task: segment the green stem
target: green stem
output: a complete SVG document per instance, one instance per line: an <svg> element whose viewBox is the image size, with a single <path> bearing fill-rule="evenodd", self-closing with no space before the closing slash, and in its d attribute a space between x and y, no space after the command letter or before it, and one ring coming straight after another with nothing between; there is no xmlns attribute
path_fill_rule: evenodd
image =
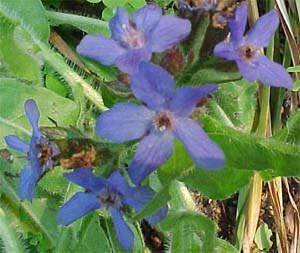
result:
<svg viewBox="0 0 300 253"><path fill-rule="evenodd" d="M50 22L50 24L54 26L64 24L71 25L77 27L83 31L90 34L96 34L100 35L109 36L110 35L110 31L108 26L108 22L93 18L85 17L83 16L66 13L57 12L51 11L46 11L46 14Z"/></svg>
<svg viewBox="0 0 300 253"><path fill-rule="evenodd" d="M181 208L183 208L193 211L197 210L196 209L196 207L191 195L186 186L182 183L176 180L174 180L171 184L169 189L170 191L171 197L171 201L172 209L177 210Z"/></svg>
<svg viewBox="0 0 300 253"><path fill-rule="evenodd" d="M188 67L194 64L199 58L200 51L202 47L205 37L206 32L210 23L210 16L204 13L199 17L194 29L194 34L189 44L189 48L188 50L190 59L188 61Z"/></svg>
<svg viewBox="0 0 300 253"><path fill-rule="evenodd" d="M4 245L4 252L23 253L24 251L22 245L19 240L13 228L11 228L6 215L2 209L0 207L0 237Z"/></svg>
<svg viewBox="0 0 300 253"><path fill-rule="evenodd" d="M63 57L49 48L49 46L44 43L40 42L39 41L38 45L41 50L42 54L45 60L68 82L72 90L74 96L77 101L80 96L81 90L82 90L84 96L91 102L101 111L107 110L103 102L101 95L95 90L80 76L70 67L65 63Z"/></svg>
<svg viewBox="0 0 300 253"><path fill-rule="evenodd" d="M262 93L259 118L258 126L256 130L256 134L259 136L266 136L267 134L268 125L270 112L269 99L270 101L270 87L266 86L263 86L262 89Z"/></svg>
<svg viewBox="0 0 300 253"><path fill-rule="evenodd" d="M238 246L242 246L244 253L249 253L251 249L254 238L259 217L262 188L262 179L258 173L255 174L251 182L247 196L246 204L244 212L245 219L240 219L238 226L240 229L240 233L245 232L242 236L243 242L238 244ZM258 101L260 110L257 110L258 116L256 114L255 118L258 119L258 124L256 130L256 135L265 137L269 134L268 130L270 121L270 87L262 86L262 84L258 83ZM248 0L249 10L249 21L252 26L259 17L258 6L256 0ZM269 47L268 50L269 57L272 58L273 54L274 42L274 37L273 41Z"/></svg>

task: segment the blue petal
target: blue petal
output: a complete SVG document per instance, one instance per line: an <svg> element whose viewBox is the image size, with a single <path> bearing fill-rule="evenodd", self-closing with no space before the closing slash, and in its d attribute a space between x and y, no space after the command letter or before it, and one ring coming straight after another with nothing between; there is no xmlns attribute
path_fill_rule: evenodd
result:
<svg viewBox="0 0 300 253"><path fill-rule="evenodd" d="M142 187L134 187L128 188L126 195L124 195L124 200L123 200L125 204L131 207L137 212L141 210L153 197L155 193L150 187L144 186L140 186ZM158 222L163 218L166 216L168 209L167 205L145 219L151 224L154 224Z"/></svg>
<svg viewBox="0 0 300 253"><path fill-rule="evenodd" d="M150 216L144 219L146 220L151 224L155 224L162 220L167 214L168 212L168 206L166 205Z"/></svg>
<svg viewBox="0 0 300 253"><path fill-rule="evenodd" d="M182 19L171 15L163 15L149 36L148 47L154 52L162 52L167 49L177 44L188 36L191 30L191 25L190 21L186 19Z"/></svg>
<svg viewBox="0 0 300 253"><path fill-rule="evenodd" d="M70 181L83 187L94 192L96 192L100 190L104 187L106 186L106 181L105 179L96 177L91 171L88 167L83 167L78 169L77 169L70 173L64 173L64 177Z"/></svg>
<svg viewBox="0 0 300 253"><path fill-rule="evenodd" d="M129 170L128 172L131 179L135 184L139 184L146 177L168 159L172 153L173 147L173 134L169 132L165 131L164 133L151 133L147 136L142 139L131 163L129 166Z"/></svg>
<svg viewBox="0 0 300 253"><path fill-rule="evenodd" d="M288 73L283 67L283 66L268 59L266 56L262 55L257 55L256 58L258 75L258 79L264 84L266 85L278 87L282 87L286 88L290 90L292 89L293 82L291 77Z"/></svg>
<svg viewBox="0 0 300 253"><path fill-rule="evenodd" d="M240 72L244 79L245 79L250 82L253 82L258 79L258 77L257 64L254 62L248 62L241 60L237 60L236 62Z"/></svg>
<svg viewBox="0 0 300 253"><path fill-rule="evenodd" d="M28 165L26 165L22 170L20 174L19 187L19 194L20 198L30 200L31 202L35 192L35 188L36 184L40 177L41 176L40 171L37 170Z"/></svg>
<svg viewBox="0 0 300 253"><path fill-rule="evenodd" d="M148 130L151 126L154 113L143 106L139 106L132 103L127 102L123 103L120 103L116 105L111 109L101 114L98 118L96 124L96 132L100 137L106 138L115 142L120 143L139 138L143 136Z"/></svg>
<svg viewBox="0 0 300 253"><path fill-rule="evenodd" d="M127 183L123 176L121 175L120 170L117 170L113 172L108 179L109 182L112 187L116 190L123 195L124 199L126 197L128 189L130 189L130 188Z"/></svg>
<svg viewBox="0 0 300 253"><path fill-rule="evenodd" d="M144 32L146 34L150 32L152 28L154 28L162 16L162 10L159 6L152 4L150 4L136 11L133 16L133 20L139 30Z"/></svg>
<svg viewBox="0 0 300 253"><path fill-rule="evenodd" d="M139 64L143 61L149 61L151 58L151 53L148 49L142 48L138 49L133 49L129 50L124 54L117 58L115 63L120 70L125 73L131 74L131 75L137 72L138 70Z"/></svg>
<svg viewBox="0 0 300 253"><path fill-rule="evenodd" d="M136 98L145 103L150 109L157 110L164 108L166 103L171 99L174 93L174 82L171 76L165 70L158 66L147 62L142 62L139 68L139 72L131 77L131 87Z"/></svg>
<svg viewBox="0 0 300 253"><path fill-rule="evenodd" d="M177 118L175 125L175 135L184 145L188 151L191 156L197 167L199 167L212 170L217 169L224 167L224 155L222 151L217 144L212 141L198 124L192 120L187 118Z"/></svg>
<svg viewBox="0 0 300 253"><path fill-rule="evenodd" d="M66 226L90 212L101 207L100 203L95 194L91 193L77 192L74 196L60 208L57 215L57 219L59 223Z"/></svg>
<svg viewBox="0 0 300 253"><path fill-rule="evenodd" d="M230 20L229 24L229 28L231 33L230 38L234 43L237 43L242 40L245 29L247 22L247 4L242 2L236 10L235 14L234 19Z"/></svg>
<svg viewBox="0 0 300 253"><path fill-rule="evenodd" d="M77 52L81 55L88 57L97 61L105 65L110 65L115 64L117 58L123 54L126 53L126 49L120 46L117 42L112 39L100 36L94 35L87 35L82 39L80 43L77 47Z"/></svg>
<svg viewBox="0 0 300 253"><path fill-rule="evenodd" d="M41 133L38 127L38 123L40 116L40 114L36 103L33 99L29 99L25 101L24 108L28 119L32 127L33 132L33 136L38 137L42 136L41 135Z"/></svg>
<svg viewBox="0 0 300 253"><path fill-rule="evenodd" d="M138 187L128 187L127 190L126 194L124 196L124 203L128 206L132 207L136 212L140 211L145 205L146 204L151 200L155 193L150 187L145 186L142 186Z"/></svg>
<svg viewBox="0 0 300 253"><path fill-rule="evenodd" d="M40 174L42 173L42 168L41 164L39 160L40 152L41 152L38 146L40 143L40 138L38 138L34 136L32 136L30 143L29 157L30 163L32 168Z"/></svg>
<svg viewBox="0 0 300 253"><path fill-rule="evenodd" d="M124 8L120 7L118 7L117 6L115 15L113 17L109 22L109 26L111 31L112 37L113 39L118 41L122 41L123 34L126 27L129 26L129 17L127 12Z"/></svg>
<svg viewBox="0 0 300 253"><path fill-rule="evenodd" d="M270 41L272 36L278 27L279 23L279 18L276 10L275 9L260 17L257 21L252 27L250 31L246 34L245 38L246 42L252 43L258 47L267 47Z"/></svg>
<svg viewBox="0 0 300 253"><path fill-rule="evenodd" d="M18 137L14 135L9 135L4 137L6 144L11 148L17 151L23 152L25 153L29 152L30 146Z"/></svg>
<svg viewBox="0 0 300 253"><path fill-rule="evenodd" d="M119 210L114 208L110 210L112 215L112 218L117 236L118 239L120 243L125 250L131 250L133 246L134 242L134 237L133 233L130 228L125 222Z"/></svg>
<svg viewBox="0 0 300 253"><path fill-rule="evenodd" d="M239 49L236 49L232 43L219 42L214 48L214 55L216 56L225 58L229 60L236 60L240 58L239 53Z"/></svg>
<svg viewBox="0 0 300 253"><path fill-rule="evenodd" d="M192 87L184 87L177 90L170 104L170 110L174 112L178 115L184 117L190 115L194 109L197 103L202 98L206 96L210 93L216 90L219 87L216 85L203 85L201 86L196 88Z"/></svg>

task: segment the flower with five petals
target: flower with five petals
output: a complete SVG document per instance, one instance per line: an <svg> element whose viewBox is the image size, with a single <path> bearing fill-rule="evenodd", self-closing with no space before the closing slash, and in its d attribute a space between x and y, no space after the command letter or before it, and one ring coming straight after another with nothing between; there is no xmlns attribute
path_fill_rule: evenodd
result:
<svg viewBox="0 0 300 253"><path fill-rule="evenodd" d="M229 21L230 39L230 43L222 42L216 45L214 49L214 54L227 59L236 61L237 65L242 76L251 83L256 80L260 80L263 84L271 86L284 87L288 89L292 89L292 80L290 76L281 65L270 60L260 52L262 47L267 47L275 30L278 28L279 22L277 11L273 10L260 17L250 30L243 36L247 21L247 3L242 3L237 9L234 18Z"/></svg>
<svg viewBox="0 0 300 253"><path fill-rule="evenodd" d="M224 154L217 144L213 142L196 122L188 117L192 112L200 99L217 89L217 85L205 85L198 87L184 87L179 89L174 92L174 82L171 76L162 68L153 64L146 62L142 62L139 68L139 72L132 76L131 81L131 86L135 97L145 104L141 106L128 102L117 104L111 109L101 114L98 118L96 124L96 133L102 137L106 138L114 142L120 143L141 138L137 151L133 159L129 165L129 175L135 184L139 184L147 176L169 158L173 150L173 141L174 137L180 140L186 148L197 166L208 169L217 169L224 166Z"/></svg>
<svg viewBox="0 0 300 253"><path fill-rule="evenodd" d="M133 74L138 68L140 61L149 61L153 52L161 52L175 45L185 38L190 33L191 25L189 21L172 15L163 15L161 8L153 4L144 7L136 11L133 15L131 20L126 11L122 7L118 7L114 17L110 20L109 25L111 32L111 38L95 35L88 35L83 38L77 48L77 52L82 55L93 59L105 65L110 65L115 64L122 71L129 74Z"/></svg>
<svg viewBox="0 0 300 253"><path fill-rule="evenodd" d="M68 225L81 217L94 210L100 208L104 208L111 213L117 237L120 243L125 250L129 250L132 249L134 238L133 233L122 217L121 210L126 206L132 207L137 212L141 210L144 206L154 195L154 191L150 188L146 186L134 187L130 187L121 174L119 170L113 172L108 179L94 176L90 169L86 167L82 167L70 173L63 174L67 179L85 188L87 192L78 192L66 203L60 208L57 216L59 224ZM165 206L154 214L146 219L150 224L158 223L167 214L168 208Z"/></svg>
<svg viewBox="0 0 300 253"><path fill-rule="evenodd" d="M42 135L42 133L38 127L38 123L40 115L39 111L35 102L33 99L30 99L25 102L24 107L27 117L32 127L32 136L29 145L15 135L11 135L5 136L5 140L8 146L17 151L23 152L27 154L27 162L22 170L20 175L19 192L20 197L27 200L31 201L35 191L35 187L43 172L43 169L46 168L50 169L54 166L55 162L52 158L59 154L59 150L56 144L50 141Z"/></svg>

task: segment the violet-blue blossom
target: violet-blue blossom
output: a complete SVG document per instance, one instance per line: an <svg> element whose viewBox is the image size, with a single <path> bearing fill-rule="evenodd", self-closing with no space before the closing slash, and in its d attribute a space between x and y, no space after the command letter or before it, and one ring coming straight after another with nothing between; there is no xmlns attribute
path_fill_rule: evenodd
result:
<svg viewBox="0 0 300 253"><path fill-rule="evenodd" d="M128 102L118 104L98 117L96 124L96 130L97 134L114 142L120 143L141 138L137 151L129 166L129 174L133 182L137 184L168 159L172 153L173 149L173 141L174 137L180 140L184 145L194 161L197 167L209 169L216 169L224 166L224 154L217 144L212 141L203 130L198 123L188 117L192 112L200 99L217 89L217 85L205 85L198 87L183 87L174 92L174 82L171 76L162 68L153 64L146 62L142 62L139 68L139 72L132 76L131 81L131 86L135 97L145 104L141 106Z"/></svg>
<svg viewBox="0 0 300 253"><path fill-rule="evenodd" d="M86 192L78 192L66 203L59 209L57 217L60 224L64 225L68 225L90 212L99 208L104 208L111 213L117 237L120 243L125 250L129 250L132 249L134 238L133 233L128 225L124 220L122 216L121 210L126 206L132 207L137 212L142 209L145 205L154 196L154 191L150 188L146 186L136 187L130 187L119 171L120 170L114 171L108 179L94 176L90 169L86 167L84 167L63 175L63 176L72 182L85 188ZM154 224L160 221L167 214L168 208L165 206L154 214L146 219L149 223Z"/></svg>
<svg viewBox="0 0 300 253"><path fill-rule="evenodd" d="M190 33L191 25L188 20L176 17L172 15L163 15L161 8L153 4L144 7L134 12L131 20L125 9L121 7L117 7L114 17L110 20L109 25L111 32L111 38L95 35L88 35L83 38L77 48L77 52L82 55L93 59L105 65L117 65L120 70L126 73L131 74L136 71L140 62L150 60L152 52L161 52L175 45L185 38Z"/></svg>
<svg viewBox="0 0 300 253"><path fill-rule="evenodd" d="M268 46L272 36L278 27L279 23L278 13L275 9L260 17L250 30L244 35L247 19L247 7L246 3L242 3L237 9L234 18L229 21L230 39L229 43L225 42L222 42L216 45L214 49L214 54L227 59L236 61L237 65L242 76L247 80L251 82L259 80L264 84L269 86L284 87L288 89L292 89L292 80L290 76L281 65L270 60L261 53L261 48Z"/></svg>
<svg viewBox="0 0 300 253"><path fill-rule="evenodd" d="M36 104L34 100L30 99L25 102L24 107L28 120L32 127L32 136L29 144L25 143L25 142L14 135L9 135L4 138L8 146L17 151L26 153L27 162L26 163L20 174L19 190L19 194L21 198L31 201L35 191L35 187L43 172L43 168L51 168L54 166L54 162L53 157L59 154L59 150L55 143L50 141L44 137L39 129L38 124L40 114Z"/></svg>

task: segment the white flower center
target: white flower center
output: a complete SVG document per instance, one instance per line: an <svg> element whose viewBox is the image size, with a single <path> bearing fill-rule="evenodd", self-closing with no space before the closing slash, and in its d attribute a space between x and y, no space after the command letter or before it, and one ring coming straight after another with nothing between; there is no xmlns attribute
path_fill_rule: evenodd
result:
<svg viewBox="0 0 300 253"><path fill-rule="evenodd" d="M136 48L134 49L146 47L145 46L145 38L143 33L134 27L134 24L130 25L122 24L122 27L124 31L123 34L122 38L125 43L131 48Z"/></svg>

